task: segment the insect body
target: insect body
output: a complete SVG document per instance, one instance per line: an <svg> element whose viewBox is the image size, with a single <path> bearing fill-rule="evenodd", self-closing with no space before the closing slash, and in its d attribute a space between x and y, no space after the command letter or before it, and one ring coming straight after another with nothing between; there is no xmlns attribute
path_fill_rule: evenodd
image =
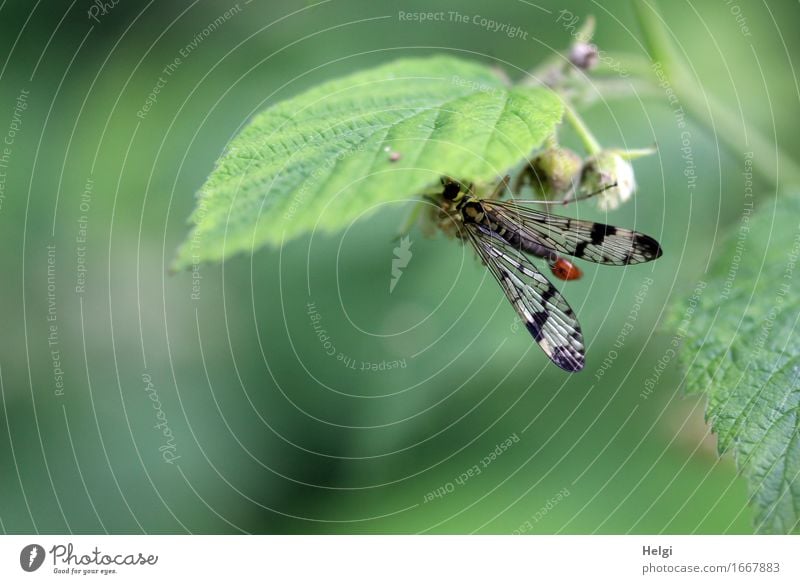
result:
<svg viewBox="0 0 800 584"><path fill-rule="evenodd" d="M445 177L438 202L437 218L441 229L469 242L500 284L509 300L533 337L548 357L562 369L572 372L581 370L586 362L582 333L575 314L560 293L524 254L529 254L544 259L556 277L564 281L580 278L581 270L559 254L607 265L628 265L651 261L662 255L661 247L653 238L638 232L594 222L563 217L537 210L515 202L497 200L507 178L488 199L474 196L472 187Z"/></svg>

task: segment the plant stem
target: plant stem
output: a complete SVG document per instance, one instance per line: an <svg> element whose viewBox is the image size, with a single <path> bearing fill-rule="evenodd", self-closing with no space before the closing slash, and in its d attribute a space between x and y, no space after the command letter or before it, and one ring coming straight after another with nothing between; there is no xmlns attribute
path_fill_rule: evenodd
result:
<svg viewBox="0 0 800 584"><path fill-rule="evenodd" d="M753 168L774 188L787 184L800 185L800 166L797 161L778 146L775 139L771 139L753 126L745 127L742 120L729 108L712 97L705 96L696 89L699 82L677 53L655 5L642 0L633 0L632 2L652 63L660 63L666 79L680 98L687 112L697 121L714 131L732 151L741 154L744 147L759 154L753 158Z"/></svg>
<svg viewBox="0 0 800 584"><path fill-rule="evenodd" d="M571 105L564 99L565 115L566 119L577 133L589 155L594 155L601 151L601 146L582 119Z"/></svg>

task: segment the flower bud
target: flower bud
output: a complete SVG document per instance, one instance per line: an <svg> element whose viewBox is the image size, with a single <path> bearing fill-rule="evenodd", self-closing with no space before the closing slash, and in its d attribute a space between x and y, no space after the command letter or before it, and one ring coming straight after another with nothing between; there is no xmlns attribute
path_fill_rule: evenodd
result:
<svg viewBox="0 0 800 584"><path fill-rule="evenodd" d="M625 159L620 151L604 150L587 160L582 168L579 193L584 195L603 191L598 194L598 207L602 210L614 209L631 197L636 187L632 165Z"/></svg>
<svg viewBox="0 0 800 584"><path fill-rule="evenodd" d="M577 178L582 166L582 160L576 153L566 148L555 147L546 149L534 157L524 169L520 176L520 183L515 186L515 190L519 192L521 186L530 186L536 195L549 199L563 195L573 187L573 181L577 182Z"/></svg>
<svg viewBox="0 0 800 584"><path fill-rule="evenodd" d="M570 49L569 58L570 62L576 67L581 70L586 71L593 69L597 65L599 58L599 52L597 46L587 42L575 42Z"/></svg>

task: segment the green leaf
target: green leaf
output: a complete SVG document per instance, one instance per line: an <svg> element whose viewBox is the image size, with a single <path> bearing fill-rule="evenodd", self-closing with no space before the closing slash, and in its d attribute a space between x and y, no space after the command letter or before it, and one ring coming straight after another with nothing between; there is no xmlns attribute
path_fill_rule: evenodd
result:
<svg viewBox="0 0 800 584"><path fill-rule="evenodd" d="M237 252L251 251L265 244L279 244L310 230L336 231L389 202L412 198L444 175L480 182L494 180L523 159L552 132L564 113L562 103L555 93L542 88L508 87L488 66L449 57L438 57L400 60L323 84L259 113L231 143L200 192L197 206L192 216L193 230L179 251L175 269L203 261L224 259Z"/></svg>
<svg viewBox="0 0 800 584"><path fill-rule="evenodd" d="M670 319L686 341L679 358L686 370L686 384L688 392L706 395L708 400L706 415L717 435L720 452L733 451L738 467L747 481L757 530L766 533L797 533L800 527L800 321L800 202L791 195L761 208L753 215L746 206L740 224L721 246L728 252L715 262L705 283L698 285L689 303L675 308Z"/></svg>

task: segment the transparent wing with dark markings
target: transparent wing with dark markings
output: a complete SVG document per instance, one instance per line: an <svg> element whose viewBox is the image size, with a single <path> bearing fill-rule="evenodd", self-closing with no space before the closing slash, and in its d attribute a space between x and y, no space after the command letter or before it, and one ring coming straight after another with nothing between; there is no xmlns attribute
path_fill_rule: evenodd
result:
<svg viewBox="0 0 800 584"><path fill-rule="evenodd" d="M516 234L520 241L520 246L524 252L526 243L531 243L541 245L560 253L601 264L614 265L625 265L642 263L656 259L662 255L661 247L656 240L649 236L638 232L594 222L563 217L540 211L508 201L490 201L482 200L482 205L488 216L511 233Z"/></svg>
<svg viewBox="0 0 800 584"><path fill-rule="evenodd" d="M474 247L481 258L501 285L505 293L533 337L548 357L562 369L572 372L581 370L585 363L583 337L574 312L555 287L520 253L498 235L480 224L466 224L465 228Z"/></svg>

